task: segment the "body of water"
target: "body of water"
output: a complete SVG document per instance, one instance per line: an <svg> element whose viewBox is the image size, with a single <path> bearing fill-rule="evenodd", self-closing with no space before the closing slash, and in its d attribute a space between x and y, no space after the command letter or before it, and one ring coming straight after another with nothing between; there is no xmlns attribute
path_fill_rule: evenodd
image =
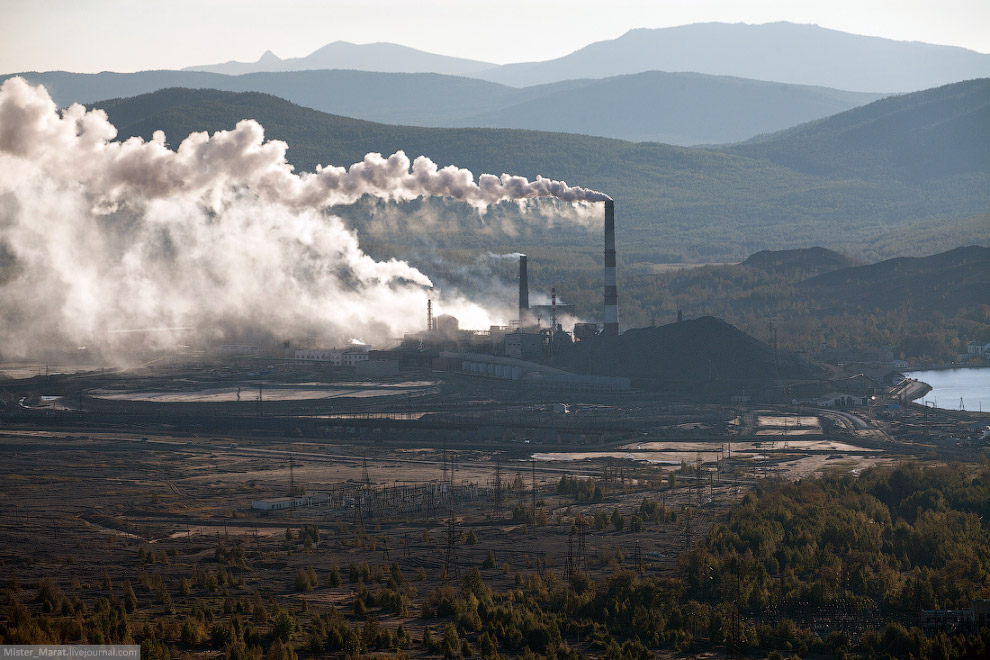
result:
<svg viewBox="0 0 990 660"><path fill-rule="evenodd" d="M990 367L984 368L964 368L908 372L908 376L931 386L933 390L917 401L945 409L958 410L963 407L968 411L979 411L990 412Z"/></svg>

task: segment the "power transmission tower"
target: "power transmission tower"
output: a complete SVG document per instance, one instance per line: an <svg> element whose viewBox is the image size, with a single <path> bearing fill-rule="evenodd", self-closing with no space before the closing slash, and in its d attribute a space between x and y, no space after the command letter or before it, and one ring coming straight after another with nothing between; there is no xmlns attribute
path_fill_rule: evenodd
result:
<svg viewBox="0 0 990 660"><path fill-rule="evenodd" d="M502 473L501 456L496 454L495 461L494 496L493 509L495 515L500 515L503 503L504 496L503 494Z"/></svg>
<svg viewBox="0 0 990 660"><path fill-rule="evenodd" d="M371 483L367 460L366 455L364 458L363 456L362 474L361 478L362 482L366 485L370 485Z"/></svg>
<svg viewBox="0 0 990 660"><path fill-rule="evenodd" d="M444 582L451 575L451 571L457 572L455 545L457 541L457 531L455 519L451 508L448 520L447 531L447 545L442 578Z"/></svg>
<svg viewBox="0 0 990 660"><path fill-rule="evenodd" d="M355 492L354 499L354 520L357 525L363 525L363 489L359 487Z"/></svg>
<svg viewBox="0 0 990 660"><path fill-rule="evenodd" d="M289 465L289 471L290 481L288 493L288 497L295 497L294 467L294 458L291 452L288 453Z"/></svg>
<svg viewBox="0 0 990 660"><path fill-rule="evenodd" d="M574 546L575 528L573 525L568 533L567 547L568 545L565 567L565 579L569 582L573 576L574 570L574 553L573 548Z"/></svg>
<svg viewBox="0 0 990 660"><path fill-rule="evenodd" d="M586 568L587 560L587 540L586 536L588 525L587 521L582 518L577 522L578 530L578 560L582 568Z"/></svg>

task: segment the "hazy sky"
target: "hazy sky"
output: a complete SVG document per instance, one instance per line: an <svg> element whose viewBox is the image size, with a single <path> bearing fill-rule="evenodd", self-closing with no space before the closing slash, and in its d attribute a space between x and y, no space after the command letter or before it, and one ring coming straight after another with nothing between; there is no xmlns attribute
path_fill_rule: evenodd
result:
<svg viewBox="0 0 990 660"><path fill-rule="evenodd" d="M635 27L653 28L711 21L757 23L784 21L814 24L858 34L957 46L990 53L990 0L551 0L0 0L0 72L59 69L78 72L123 71L173 68L231 60L254 61L268 48L283 58L303 56L336 39L360 43L388 41L438 53L501 63L548 59L564 55L591 42L614 38Z"/></svg>

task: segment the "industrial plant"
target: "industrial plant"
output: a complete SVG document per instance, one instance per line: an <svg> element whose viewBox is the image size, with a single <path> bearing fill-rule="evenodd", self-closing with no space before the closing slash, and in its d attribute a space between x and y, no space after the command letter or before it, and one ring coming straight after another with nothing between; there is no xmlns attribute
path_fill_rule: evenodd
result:
<svg viewBox="0 0 990 660"><path fill-rule="evenodd" d="M549 304L531 305L527 255L518 255L518 315L508 326L492 326L487 329L461 329L459 319L449 314L437 314L432 299L426 300L425 329L405 334L396 346L381 351L365 344L355 344L345 348L304 347L291 350L292 359L340 367L354 367L358 376L396 375L401 365L428 365L434 368L482 377L516 381L524 384L582 389L629 390L629 378L582 375L547 366L550 360L571 345L597 336L614 337L619 336L617 296L614 203L611 199L604 201L604 268L603 325L577 320L573 305L558 302L556 287L550 289ZM284 350L265 357L290 357ZM570 321L571 330L564 330L564 318ZM230 356L229 347L223 347L222 352Z"/></svg>

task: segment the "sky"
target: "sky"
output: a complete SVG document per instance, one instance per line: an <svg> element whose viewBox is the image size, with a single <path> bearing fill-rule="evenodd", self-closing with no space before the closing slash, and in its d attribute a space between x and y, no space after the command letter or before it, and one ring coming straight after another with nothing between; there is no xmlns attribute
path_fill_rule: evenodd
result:
<svg viewBox="0 0 990 660"><path fill-rule="evenodd" d="M0 0L0 73L54 70L84 72L171 69L235 60L255 62L266 49L283 58L304 56L328 43L341 39L354 43L391 42L436 53L497 63L544 60L562 56L593 42L616 38L630 29L667 27L707 21L757 23L784 21L813 24L857 34L962 47L990 54L990 0L636 0L167 0Z"/></svg>

